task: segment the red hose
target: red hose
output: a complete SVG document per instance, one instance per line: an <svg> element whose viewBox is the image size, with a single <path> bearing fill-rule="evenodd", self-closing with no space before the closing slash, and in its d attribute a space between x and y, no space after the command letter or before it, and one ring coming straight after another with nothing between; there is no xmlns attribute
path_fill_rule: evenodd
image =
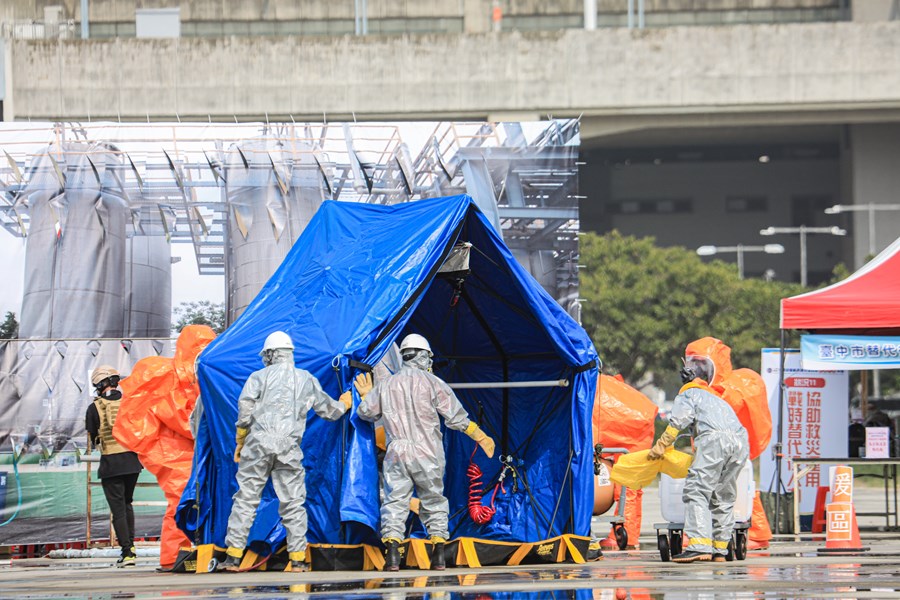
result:
<svg viewBox="0 0 900 600"><path fill-rule="evenodd" d="M474 461L475 450L476 452L478 447L476 443L467 471L467 475L469 479L468 511L471 519L478 524L486 524L491 521L496 511L494 507L494 501L500 484L496 484L491 500L491 506L486 506L482 505L483 494L481 477L484 474Z"/></svg>

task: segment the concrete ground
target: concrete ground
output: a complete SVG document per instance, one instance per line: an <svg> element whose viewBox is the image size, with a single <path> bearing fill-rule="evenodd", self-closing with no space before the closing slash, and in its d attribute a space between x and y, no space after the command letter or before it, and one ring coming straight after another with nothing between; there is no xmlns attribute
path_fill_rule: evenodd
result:
<svg viewBox="0 0 900 600"><path fill-rule="evenodd" d="M137 567L125 570L113 568L113 559L36 559L8 561L0 571L0 598L174 598L190 596L205 598L259 597L264 598L310 597L323 598L516 598L520 597L561 598L671 598L897 598L900 590L900 533L864 531L861 538L870 551L854 557L820 556L815 552L825 544L806 535L800 542L793 539L776 542L767 551L750 553L744 562L680 564L660 562L652 523L661 521L655 487L645 492L644 522L641 551L607 552L604 560L581 565L562 565L449 569L442 573L406 570L393 574L374 572L318 572L302 574L277 572L227 573L195 575L155 573L155 560L139 557ZM858 511L879 510L884 490L858 486L855 493Z"/></svg>

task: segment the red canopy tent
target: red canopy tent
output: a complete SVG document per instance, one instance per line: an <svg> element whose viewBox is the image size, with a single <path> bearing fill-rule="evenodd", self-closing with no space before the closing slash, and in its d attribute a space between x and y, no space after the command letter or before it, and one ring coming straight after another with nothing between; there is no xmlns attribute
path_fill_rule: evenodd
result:
<svg viewBox="0 0 900 600"><path fill-rule="evenodd" d="M804 330L865 335L900 335L900 238L899 238L876 257L848 278L825 288L781 300L781 330Z"/></svg>
<svg viewBox="0 0 900 600"><path fill-rule="evenodd" d="M775 449L777 478L780 484L783 432L782 420L784 396L784 362L785 336L787 330L803 330L836 334L875 335L900 335L900 237L876 257L846 279L827 287L781 300L780 314L781 344L781 383L779 391L778 430ZM780 485L776 495L776 514L778 514L780 490ZM779 520L775 519L777 535Z"/></svg>

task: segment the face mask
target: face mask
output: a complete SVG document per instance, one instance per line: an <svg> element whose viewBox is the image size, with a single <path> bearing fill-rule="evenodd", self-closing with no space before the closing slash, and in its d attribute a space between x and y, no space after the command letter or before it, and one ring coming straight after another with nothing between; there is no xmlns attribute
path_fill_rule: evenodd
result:
<svg viewBox="0 0 900 600"><path fill-rule="evenodd" d="M110 400L120 400L122 397L122 392L115 388L108 388L101 394L103 398Z"/></svg>
<svg viewBox="0 0 900 600"><path fill-rule="evenodd" d="M433 362L427 351L423 350L418 350L412 356L403 359L405 363L425 371L431 372L431 368Z"/></svg>

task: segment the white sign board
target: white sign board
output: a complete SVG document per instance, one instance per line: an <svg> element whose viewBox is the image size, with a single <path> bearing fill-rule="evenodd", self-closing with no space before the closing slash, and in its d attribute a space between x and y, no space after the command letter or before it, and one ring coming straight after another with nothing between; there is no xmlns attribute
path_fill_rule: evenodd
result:
<svg viewBox="0 0 900 600"><path fill-rule="evenodd" d="M866 458L876 459L889 458L889 428L885 427L866 427Z"/></svg>
<svg viewBox="0 0 900 600"><path fill-rule="evenodd" d="M811 458L815 457L836 458L847 458L848 454L849 399L849 379L847 371L814 371L801 369L800 352L796 350L785 350L785 387L782 420L782 448L783 454L781 479L788 490L794 490L792 475L792 457ZM762 375L766 386L770 409L773 416L773 437L768 450L760 456L760 484L762 490L768 490L774 480L775 464L773 449L777 440L780 373L780 357L778 349L762 349ZM830 485L826 478L821 477L820 467L818 465L800 481L800 513L813 513L817 487Z"/></svg>

